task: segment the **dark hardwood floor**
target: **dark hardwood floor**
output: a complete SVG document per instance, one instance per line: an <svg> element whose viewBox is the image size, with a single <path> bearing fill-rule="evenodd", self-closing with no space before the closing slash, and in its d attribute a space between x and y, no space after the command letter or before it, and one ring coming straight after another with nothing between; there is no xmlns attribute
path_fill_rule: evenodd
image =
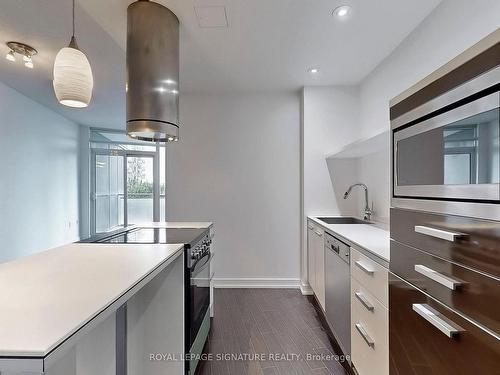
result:
<svg viewBox="0 0 500 375"><path fill-rule="evenodd" d="M297 290L289 289L215 289L215 316L212 321L211 331L204 353L211 355L212 359L200 363L197 370L197 375L307 375L346 375L342 365L335 359L334 350L322 325L313 304ZM221 360L223 354L225 359Z"/></svg>

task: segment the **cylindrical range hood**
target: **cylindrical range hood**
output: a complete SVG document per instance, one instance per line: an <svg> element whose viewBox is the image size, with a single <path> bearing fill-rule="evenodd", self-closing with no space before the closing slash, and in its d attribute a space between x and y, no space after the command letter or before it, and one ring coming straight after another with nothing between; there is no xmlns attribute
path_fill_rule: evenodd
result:
<svg viewBox="0 0 500 375"><path fill-rule="evenodd" d="M175 14L165 7L157 3L145 0L140 0L129 5L127 12L128 23L127 30L127 81L126 85L127 107L127 134L135 139L157 142L177 141L179 134L178 107L179 97L179 21Z"/></svg>

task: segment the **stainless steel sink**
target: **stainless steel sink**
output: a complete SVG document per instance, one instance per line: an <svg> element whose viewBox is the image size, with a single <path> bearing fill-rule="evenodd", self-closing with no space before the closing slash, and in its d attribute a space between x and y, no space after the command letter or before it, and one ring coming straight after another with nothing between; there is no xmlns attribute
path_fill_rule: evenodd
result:
<svg viewBox="0 0 500 375"><path fill-rule="evenodd" d="M372 224L371 222L352 217L317 217L318 220L322 221L327 224Z"/></svg>

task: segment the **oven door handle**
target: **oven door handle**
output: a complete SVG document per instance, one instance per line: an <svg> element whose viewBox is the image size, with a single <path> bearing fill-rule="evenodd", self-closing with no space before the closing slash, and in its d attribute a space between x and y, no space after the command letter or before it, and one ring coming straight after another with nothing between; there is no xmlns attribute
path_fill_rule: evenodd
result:
<svg viewBox="0 0 500 375"><path fill-rule="evenodd" d="M193 266L194 271L193 276L195 276L206 268L214 257L215 255L215 253L208 253L208 259L206 255L198 260ZM195 269L195 268L201 260L205 259L206 257L207 259L202 265L199 269Z"/></svg>

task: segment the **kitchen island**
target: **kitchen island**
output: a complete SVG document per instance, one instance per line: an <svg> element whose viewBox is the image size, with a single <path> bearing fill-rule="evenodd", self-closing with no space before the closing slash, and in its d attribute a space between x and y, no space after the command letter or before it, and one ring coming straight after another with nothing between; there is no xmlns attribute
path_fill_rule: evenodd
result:
<svg viewBox="0 0 500 375"><path fill-rule="evenodd" d="M23 373L36 374L116 374L121 366L127 366L129 374L140 373L162 373L183 374L184 364L181 357L184 352L184 269L183 244L107 244L75 243L56 248L0 265L0 293L2 300L0 307L0 371L2 375ZM159 353L171 353L169 360L152 361L150 356ZM189 227L189 223L151 224L151 226ZM127 321L121 321L120 309L127 309ZM120 356L126 347L126 363ZM120 333L124 323L127 329Z"/></svg>

